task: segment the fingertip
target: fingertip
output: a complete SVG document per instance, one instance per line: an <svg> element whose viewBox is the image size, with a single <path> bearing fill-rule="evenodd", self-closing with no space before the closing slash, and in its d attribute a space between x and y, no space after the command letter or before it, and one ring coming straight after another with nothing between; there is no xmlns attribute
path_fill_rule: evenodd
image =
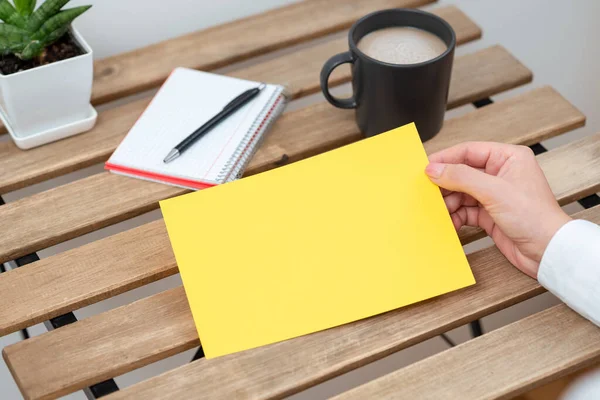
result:
<svg viewBox="0 0 600 400"><path fill-rule="evenodd" d="M451 219L454 227L457 232L459 231L463 224L461 219L459 215L455 213L452 213L451 215Z"/></svg>
<svg viewBox="0 0 600 400"><path fill-rule="evenodd" d="M452 193L454 194L444 197L444 201L447 208L450 214L452 214L458 210L462 205L464 196L462 193Z"/></svg>
<svg viewBox="0 0 600 400"><path fill-rule="evenodd" d="M436 179L440 178L445 168L445 164L440 163L430 162L425 169L425 173L432 179Z"/></svg>

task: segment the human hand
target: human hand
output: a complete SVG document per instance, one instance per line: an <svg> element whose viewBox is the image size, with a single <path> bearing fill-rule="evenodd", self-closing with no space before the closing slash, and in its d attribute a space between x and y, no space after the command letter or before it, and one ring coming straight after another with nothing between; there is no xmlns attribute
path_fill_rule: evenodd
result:
<svg viewBox="0 0 600 400"><path fill-rule="evenodd" d="M454 225L458 231L463 225L481 227L493 240L498 248L510 262L523 272L536 279L542 255L554 234L571 219L558 205L543 173L533 153L528 147L486 142L470 142L457 145L431 155L425 172L433 182L442 188L442 193Z"/></svg>

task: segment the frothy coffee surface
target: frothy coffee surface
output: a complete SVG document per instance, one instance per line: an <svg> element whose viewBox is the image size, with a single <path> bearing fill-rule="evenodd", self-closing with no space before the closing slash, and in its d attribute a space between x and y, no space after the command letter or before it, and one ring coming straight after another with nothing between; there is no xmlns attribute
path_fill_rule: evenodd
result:
<svg viewBox="0 0 600 400"><path fill-rule="evenodd" d="M442 54L447 48L446 44L436 35L427 31L421 29L410 27L390 27L374 31L364 36L359 42L357 46L365 54L377 60L394 64L413 64L423 62L434 58Z"/></svg>

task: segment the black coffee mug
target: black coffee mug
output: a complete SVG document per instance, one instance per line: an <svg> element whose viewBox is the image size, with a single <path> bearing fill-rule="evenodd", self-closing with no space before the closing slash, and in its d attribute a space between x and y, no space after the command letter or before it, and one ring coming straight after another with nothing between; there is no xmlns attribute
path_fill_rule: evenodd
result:
<svg viewBox="0 0 600 400"><path fill-rule="evenodd" d="M446 107L456 40L454 31L448 23L439 17L423 11L410 9L390 9L372 13L360 19L351 27L348 37L350 51L338 54L329 59L322 68L320 79L323 93L328 101L336 107L348 109L356 108L356 121L364 136L369 137L414 121L423 141L433 138L442 127ZM413 64L392 64L377 60L365 54L357 48L357 44L362 37L371 32L388 27L412 27L421 29L437 35L447 46L446 51L439 56L424 62ZM340 99L332 96L329 91L328 79L332 71L338 66L345 63L351 63L353 96L346 99Z"/></svg>

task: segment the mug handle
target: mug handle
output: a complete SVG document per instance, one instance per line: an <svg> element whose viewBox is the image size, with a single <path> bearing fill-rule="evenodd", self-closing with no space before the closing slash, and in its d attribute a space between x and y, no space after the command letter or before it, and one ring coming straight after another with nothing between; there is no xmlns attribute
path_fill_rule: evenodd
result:
<svg viewBox="0 0 600 400"><path fill-rule="evenodd" d="M340 99L333 96L329 93L328 80L330 75L337 66L346 63L354 63L354 58L350 52L344 52L331 57L324 65L321 71L320 78L320 83L322 91L326 99L333 105L338 108L349 109L356 108L357 104L355 99L353 96L346 99Z"/></svg>

